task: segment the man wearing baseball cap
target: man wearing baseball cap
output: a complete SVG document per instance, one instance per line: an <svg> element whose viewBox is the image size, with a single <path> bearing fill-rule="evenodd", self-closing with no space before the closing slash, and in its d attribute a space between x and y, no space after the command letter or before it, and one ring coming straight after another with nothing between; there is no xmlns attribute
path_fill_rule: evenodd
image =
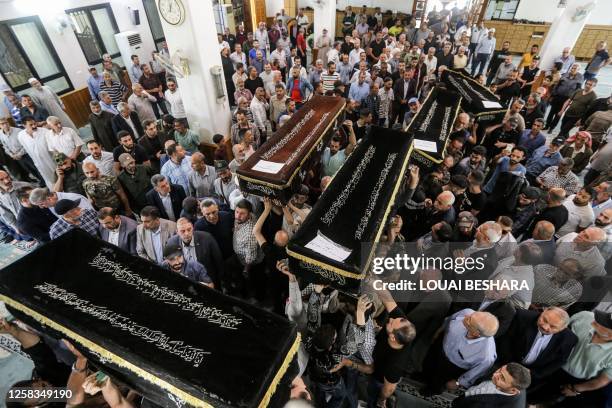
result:
<svg viewBox="0 0 612 408"><path fill-rule="evenodd" d="M215 193L221 201L229 207L230 199L230 194L238 188L233 179L232 174L229 168L228 162L225 160L214 160L214 166L216 171L217 177L213 183Z"/></svg>
<svg viewBox="0 0 612 408"><path fill-rule="evenodd" d="M531 185L537 185L535 178L540 175L545 170L550 167L558 165L563 158L560 152L560 150L564 143L564 139L558 137L551 140L547 146L545 145L538 148L532 153L531 158L527 161L526 166L527 171L526 176Z"/></svg>
<svg viewBox="0 0 612 408"><path fill-rule="evenodd" d="M412 119L417 113L419 109L420 105L418 99L415 97L411 97L408 101L408 110L404 116L404 120L403 124L404 126L408 126L408 125Z"/></svg>
<svg viewBox="0 0 612 408"><path fill-rule="evenodd" d="M54 208L56 213L59 217L57 221L52 224L50 228L50 238L55 239L67 232L75 228L79 228L85 231L94 237L99 238L99 223L96 211L91 209L83 209L79 207L80 199L71 200L67 199L62 199L57 202Z"/></svg>
<svg viewBox="0 0 612 408"><path fill-rule="evenodd" d="M173 272L178 273L190 279L212 288L214 288L214 285L205 268L202 264L196 261L185 260L181 246L173 244L168 244L163 251L164 261L161 266Z"/></svg>
<svg viewBox="0 0 612 408"><path fill-rule="evenodd" d="M540 403L548 401L553 401L561 396L565 397L564 403L570 403L562 406L591 407L605 407L605 395L604 390L612 381L612 314L608 311L595 310L594 312L585 311L574 314L571 318L569 326L578 339L577 343L565 364L553 374L547 381L547 385L539 391L530 396L530 403Z"/></svg>

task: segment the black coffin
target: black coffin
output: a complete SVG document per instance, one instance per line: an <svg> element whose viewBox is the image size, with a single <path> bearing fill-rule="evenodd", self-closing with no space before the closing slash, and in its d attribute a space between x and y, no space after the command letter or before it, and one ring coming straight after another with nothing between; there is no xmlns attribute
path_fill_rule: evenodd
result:
<svg viewBox="0 0 612 408"><path fill-rule="evenodd" d="M287 249L289 255L291 271L309 282L328 284L335 288L354 295L359 294L363 280L366 276L373 255L385 227L387 218L393 206L408 165L412 142L411 137L407 133L373 126L336 174L299 229L289 242Z"/></svg>
<svg viewBox="0 0 612 408"><path fill-rule="evenodd" d="M37 329L57 338L66 338L84 353L95 366L133 388L155 403L168 407L182 403L197 407L262 407L274 404L276 387L292 378L289 368L293 361L299 345L299 336L293 324L281 317L222 294L118 249L76 229L45 245L0 271L0 300L4 301L15 316Z"/></svg>

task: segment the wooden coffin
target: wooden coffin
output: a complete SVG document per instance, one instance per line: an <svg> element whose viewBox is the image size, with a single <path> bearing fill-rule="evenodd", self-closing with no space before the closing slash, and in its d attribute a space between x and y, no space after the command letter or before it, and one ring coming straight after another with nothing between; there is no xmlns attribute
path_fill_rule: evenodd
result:
<svg viewBox="0 0 612 408"><path fill-rule="evenodd" d="M345 100L339 97L315 96L307 102L250 157L238 168L237 173L241 190L256 195L278 199L285 204L299 188L311 166L319 162L320 156L323 150L328 144L334 132L342 122Z"/></svg>

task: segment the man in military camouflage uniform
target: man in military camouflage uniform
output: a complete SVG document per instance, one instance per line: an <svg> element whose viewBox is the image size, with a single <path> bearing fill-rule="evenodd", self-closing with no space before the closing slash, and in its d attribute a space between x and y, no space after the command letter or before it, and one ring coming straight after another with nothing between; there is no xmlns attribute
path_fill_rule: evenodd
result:
<svg viewBox="0 0 612 408"><path fill-rule="evenodd" d="M83 164L83 170L87 178L83 183L83 188L87 196L95 207L99 209L105 207L110 207L114 209L119 209L122 205L125 216L132 216L132 212L126 195L116 177L101 174L95 163L89 162Z"/></svg>

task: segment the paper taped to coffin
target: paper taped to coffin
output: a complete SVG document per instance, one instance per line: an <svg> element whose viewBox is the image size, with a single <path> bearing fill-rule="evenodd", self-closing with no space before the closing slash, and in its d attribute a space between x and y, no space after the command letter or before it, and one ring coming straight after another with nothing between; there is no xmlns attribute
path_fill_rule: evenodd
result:
<svg viewBox="0 0 612 408"><path fill-rule="evenodd" d="M35 328L54 337L67 339L86 355L92 365L139 392L146 398L160 406L173 407L181 404L198 407L249 407L282 406L282 394L289 391L288 384L296 375L294 358L299 344L299 336L294 325L283 318L225 295L91 237L83 231L76 229L38 249L0 271L0 298L15 316Z"/></svg>
<svg viewBox="0 0 612 408"><path fill-rule="evenodd" d="M441 79L449 89L460 94L462 98L462 109L465 111L474 115L478 123L495 122L501 122L507 110L502 106L498 97L487 88L476 81L470 76L464 73L447 69L441 75Z"/></svg>
<svg viewBox="0 0 612 408"><path fill-rule="evenodd" d="M444 160L444 153L457 116L460 110L462 97L457 93L440 87L434 87L424 101L419 111L405 129L413 138L413 148L409 163L419 166L423 175L430 172Z"/></svg>
<svg viewBox="0 0 612 408"><path fill-rule="evenodd" d="M339 97L323 96L316 95L307 102L238 168L237 173L241 190L255 195L277 199L285 203L290 199L294 192L298 191L309 169L314 165L318 165L322 151L328 144L338 126L342 123L345 100Z"/></svg>
<svg viewBox="0 0 612 408"><path fill-rule="evenodd" d="M290 271L309 282L327 284L344 292L355 295L359 294L377 246L386 225L387 218L393 207L407 169L412 142L411 136L404 132L373 126L366 137L361 141L336 174L299 229L289 242L287 247L290 263Z"/></svg>

